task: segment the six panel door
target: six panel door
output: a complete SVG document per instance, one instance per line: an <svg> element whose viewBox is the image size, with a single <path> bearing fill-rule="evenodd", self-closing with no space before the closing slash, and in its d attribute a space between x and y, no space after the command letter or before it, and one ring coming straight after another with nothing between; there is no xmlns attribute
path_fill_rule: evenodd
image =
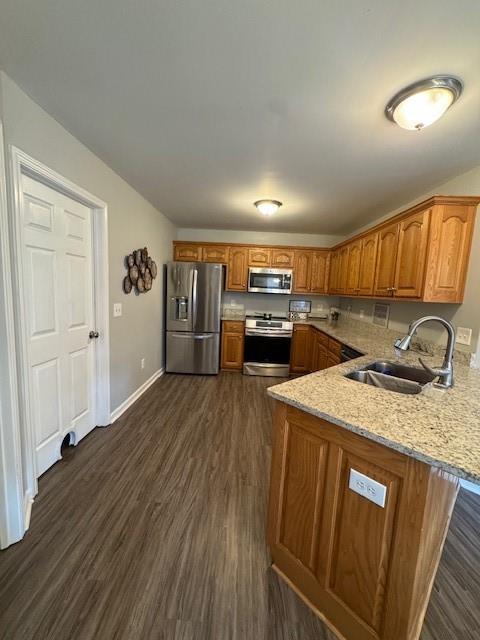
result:
<svg viewBox="0 0 480 640"><path fill-rule="evenodd" d="M75 444L94 427L94 347L88 335L93 326L92 246L91 209L28 177L22 176L23 246L23 278L25 285L24 303L26 315L28 338L27 342L31 416L35 440L37 477L46 471L60 456L61 443L67 433L74 432Z"/></svg>

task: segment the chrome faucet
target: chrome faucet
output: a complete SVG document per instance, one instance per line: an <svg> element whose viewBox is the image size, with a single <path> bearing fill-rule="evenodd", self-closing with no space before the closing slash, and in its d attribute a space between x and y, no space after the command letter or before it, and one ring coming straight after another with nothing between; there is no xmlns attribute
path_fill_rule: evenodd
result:
<svg viewBox="0 0 480 640"><path fill-rule="evenodd" d="M408 334L402 338L398 338L395 342L395 348L406 352L410 347L411 341L417 330L423 324L430 321L436 321L442 324L446 329L448 333L448 338L445 355L441 368L431 368L419 357L420 364L429 372L436 377L438 377L438 381L435 386L446 388L452 387L454 383L453 376L453 357L455 341L455 328L449 321L439 316L426 316L418 319L410 324Z"/></svg>

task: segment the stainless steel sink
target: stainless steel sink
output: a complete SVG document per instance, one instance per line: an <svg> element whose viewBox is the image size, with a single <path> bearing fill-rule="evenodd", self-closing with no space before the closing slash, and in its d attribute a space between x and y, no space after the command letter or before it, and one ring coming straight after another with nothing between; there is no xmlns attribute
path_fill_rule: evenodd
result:
<svg viewBox="0 0 480 640"><path fill-rule="evenodd" d="M356 381L403 394L417 394L421 392L424 385L431 382L436 378L431 373L422 368L413 367L385 361L377 361L349 373L345 375L345 377Z"/></svg>

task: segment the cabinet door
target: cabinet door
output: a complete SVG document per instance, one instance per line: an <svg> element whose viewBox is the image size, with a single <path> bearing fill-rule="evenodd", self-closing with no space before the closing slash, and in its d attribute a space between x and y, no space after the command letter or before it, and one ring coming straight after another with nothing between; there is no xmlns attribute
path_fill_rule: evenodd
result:
<svg viewBox="0 0 480 640"><path fill-rule="evenodd" d="M221 369L242 370L243 364L244 334L239 333L222 332L221 353Z"/></svg>
<svg viewBox="0 0 480 640"><path fill-rule="evenodd" d="M174 244L174 261L184 261L188 262L201 261L202 259L202 248L200 244Z"/></svg>
<svg viewBox="0 0 480 640"><path fill-rule="evenodd" d="M337 267L337 271L336 284L337 282L336 293L339 294L345 294L347 287L348 265L348 259L349 249L348 245L347 245L339 249L339 254Z"/></svg>
<svg viewBox="0 0 480 640"><path fill-rule="evenodd" d="M327 361L327 368L335 366L341 363L341 359L339 355L336 355L331 352L328 352Z"/></svg>
<svg viewBox="0 0 480 640"><path fill-rule="evenodd" d="M292 373L306 373L310 370L311 362L311 354L310 339L311 331L309 325L294 325L291 348L290 369Z"/></svg>
<svg viewBox="0 0 480 640"><path fill-rule="evenodd" d="M359 277L361 258L361 240L357 240L348 245L347 273L346 276L346 285L345 292L349 295L358 295L359 289Z"/></svg>
<svg viewBox="0 0 480 640"><path fill-rule="evenodd" d="M311 275L312 265L312 251L304 250L295 250L294 253L293 293L299 293L310 292Z"/></svg>
<svg viewBox="0 0 480 640"><path fill-rule="evenodd" d="M340 254L338 250L331 253L330 261L329 278L329 283L328 292L334 295L337 291L338 283L338 272L339 260Z"/></svg>
<svg viewBox="0 0 480 640"><path fill-rule="evenodd" d="M227 274L227 290L247 290L248 266L248 249L244 247L230 247L229 250Z"/></svg>
<svg viewBox="0 0 480 640"><path fill-rule="evenodd" d="M374 293L378 296L392 296L395 277L395 268L398 240L398 224L396 223L382 229L379 233L376 272Z"/></svg>
<svg viewBox="0 0 480 640"><path fill-rule="evenodd" d="M266 248L257 247L253 248L248 248L248 265L251 266L266 267L270 267L271 263L271 248Z"/></svg>
<svg viewBox="0 0 480 640"><path fill-rule="evenodd" d="M320 544L321 538L320 524L324 515L325 491L329 458L330 443L322 438L322 429L316 429L299 421L287 419L286 405L276 403L270 489L268 528L268 543L275 563L295 584L304 586L305 580L314 592L322 591L323 585L317 577L317 570L320 553L325 553Z"/></svg>
<svg viewBox="0 0 480 640"><path fill-rule="evenodd" d="M330 252L326 251L314 251L312 258L311 285L310 289L312 293L318 293L325 294L328 290L328 277Z"/></svg>
<svg viewBox="0 0 480 640"><path fill-rule="evenodd" d="M362 243L360 267L358 283L358 295L366 296L373 295L375 280L375 271L377 255L378 239L378 233L373 233L363 238Z"/></svg>
<svg viewBox="0 0 480 640"><path fill-rule="evenodd" d="M271 258L271 266L275 268L279 268L283 267L288 268L293 268L294 264L294 250L272 249Z"/></svg>
<svg viewBox="0 0 480 640"><path fill-rule="evenodd" d="M476 206L454 204L442 206L437 205L432 211L431 222L430 244L427 262L427 274L425 282L425 290L423 299L426 301L459 303L463 302L463 297L470 253L476 210Z"/></svg>
<svg viewBox="0 0 480 640"><path fill-rule="evenodd" d="M220 245L210 245L202 247L202 261L210 263L220 263L225 264L228 260L228 247Z"/></svg>
<svg viewBox="0 0 480 640"><path fill-rule="evenodd" d="M312 364L311 371L318 371L327 368L328 352L327 348L323 345L320 336L315 336L315 344L312 350Z"/></svg>
<svg viewBox="0 0 480 640"><path fill-rule="evenodd" d="M404 298L420 298L423 292L423 288L430 216L431 210L422 211L400 221L399 226L398 245L396 263L394 289L394 296Z"/></svg>

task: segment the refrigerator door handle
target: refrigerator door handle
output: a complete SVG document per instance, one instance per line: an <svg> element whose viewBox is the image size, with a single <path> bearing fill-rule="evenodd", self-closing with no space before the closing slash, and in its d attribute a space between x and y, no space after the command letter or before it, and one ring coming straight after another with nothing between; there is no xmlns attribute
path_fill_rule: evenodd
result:
<svg viewBox="0 0 480 640"><path fill-rule="evenodd" d="M197 316L197 294L198 272L195 268L192 272L192 330L195 331Z"/></svg>
<svg viewBox="0 0 480 640"><path fill-rule="evenodd" d="M202 340L211 339L213 336L213 334L206 334L202 335L195 335L193 336L195 340Z"/></svg>

